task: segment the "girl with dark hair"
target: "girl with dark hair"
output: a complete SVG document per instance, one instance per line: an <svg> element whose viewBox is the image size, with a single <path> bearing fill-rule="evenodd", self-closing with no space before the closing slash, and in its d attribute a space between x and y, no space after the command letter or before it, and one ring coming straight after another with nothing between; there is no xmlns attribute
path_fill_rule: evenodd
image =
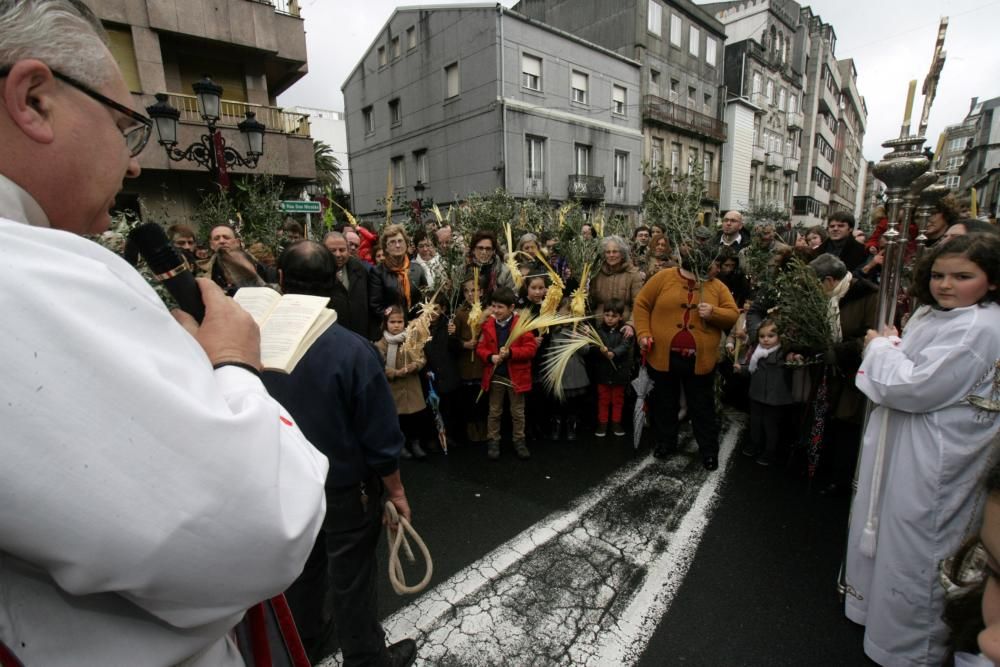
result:
<svg viewBox="0 0 1000 667"><path fill-rule="evenodd" d="M865 652L879 664L942 664L947 654L947 630L943 621L944 591L936 582L937 562L956 551L974 520L981 493L978 483L990 463L991 441L1000 428L1000 412L990 409L1000 388L1000 293L1000 239L979 235L956 238L935 248L917 266L911 295L924 304L912 315L901 340L894 329L867 333L861 366L856 378L857 387L877 405L869 420L862 447L857 490L852 509L846 568L846 616L866 626Z"/></svg>

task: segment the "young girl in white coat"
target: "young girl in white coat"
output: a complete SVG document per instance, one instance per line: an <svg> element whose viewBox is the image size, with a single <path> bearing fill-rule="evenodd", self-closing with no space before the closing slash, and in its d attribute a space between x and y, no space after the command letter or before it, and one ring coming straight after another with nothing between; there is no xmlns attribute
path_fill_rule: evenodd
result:
<svg viewBox="0 0 1000 667"><path fill-rule="evenodd" d="M983 498L981 480L991 462L990 442L1000 425L996 402L1000 384L997 365L1000 359L1000 240L982 235L959 237L934 249L917 267L911 294L923 304L914 314L900 341L894 329L868 333L857 385L878 407L872 412L864 438L857 491L852 508L846 567L847 596L844 610L849 619L866 626L864 645L866 654L882 666L941 665L947 654L947 629L941 618L945 594L937 579L938 563L953 553L978 524Z"/></svg>

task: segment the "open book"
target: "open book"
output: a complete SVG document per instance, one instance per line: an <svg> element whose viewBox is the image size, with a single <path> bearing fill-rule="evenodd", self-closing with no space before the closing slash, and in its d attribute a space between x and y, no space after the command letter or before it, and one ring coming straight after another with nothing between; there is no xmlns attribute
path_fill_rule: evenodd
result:
<svg viewBox="0 0 1000 667"><path fill-rule="evenodd" d="M261 330L261 357L264 370L290 373L312 345L324 331L336 321L336 314L334 310L326 308L330 298L295 294L282 295L269 287L243 287L236 292L234 300L252 315Z"/></svg>

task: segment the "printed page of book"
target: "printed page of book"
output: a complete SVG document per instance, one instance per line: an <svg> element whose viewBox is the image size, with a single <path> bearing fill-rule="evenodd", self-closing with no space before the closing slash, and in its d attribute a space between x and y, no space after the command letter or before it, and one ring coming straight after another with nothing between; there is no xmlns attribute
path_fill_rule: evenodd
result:
<svg viewBox="0 0 1000 667"><path fill-rule="evenodd" d="M244 287L237 290L233 298L235 302L245 309L254 319L258 326L262 328L272 310L283 297L280 293L269 287Z"/></svg>
<svg viewBox="0 0 1000 667"><path fill-rule="evenodd" d="M325 311L330 298L304 295L285 295L273 309L265 322L261 327L261 358L265 369L289 372L294 365L292 362L304 340L317 320Z"/></svg>
<svg viewBox="0 0 1000 667"><path fill-rule="evenodd" d="M294 368L310 348L325 330L337 321L337 315L335 311L329 308L324 308L292 356L286 368L287 373L291 373Z"/></svg>

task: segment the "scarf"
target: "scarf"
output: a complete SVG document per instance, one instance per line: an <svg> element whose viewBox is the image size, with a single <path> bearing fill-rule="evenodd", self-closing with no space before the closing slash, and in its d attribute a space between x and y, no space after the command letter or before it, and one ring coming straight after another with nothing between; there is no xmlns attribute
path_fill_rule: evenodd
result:
<svg viewBox="0 0 1000 667"><path fill-rule="evenodd" d="M400 346L406 339L406 330L396 335L390 334L386 331L383 332L383 339L387 342L386 367L396 369L397 354Z"/></svg>
<svg viewBox="0 0 1000 667"><path fill-rule="evenodd" d="M498 266L500 263L499 257L495 254L490 260L484 263L479 262L473 258L473 265L480 267L480 293L483 295L490 295L495 291L497 282Z"/></svg>
<svg viewBox="0 0 1000 667"><path fill-rule="evenodd" d="M840 316L840 301L846 294L850 287L852 279L852 275L848 272L834 288L831 293L828 305L828 318L830 325L833 343L838 343L842 342L842 332Z"/></svg>
<svg viewBox="0 0 1000 667"><path fill-rule="evenodd" d="M748 369L751 374L756 371L759 361L772 354L779 352L781 348L780 345L770 348L765 348L761 345L757 345L752 354L749 362Z"/></svg>
<svg viewBox="0 0 1000 667"><path fill-rule="evenodd" d="M411 299L411 287L408 274L410 266L410 258L404 254L401 261L387 255L383 261L387 268L396 275L398 281L400 286L400 290L405 301L406 309L408 311L412 308Z"/></svg>

